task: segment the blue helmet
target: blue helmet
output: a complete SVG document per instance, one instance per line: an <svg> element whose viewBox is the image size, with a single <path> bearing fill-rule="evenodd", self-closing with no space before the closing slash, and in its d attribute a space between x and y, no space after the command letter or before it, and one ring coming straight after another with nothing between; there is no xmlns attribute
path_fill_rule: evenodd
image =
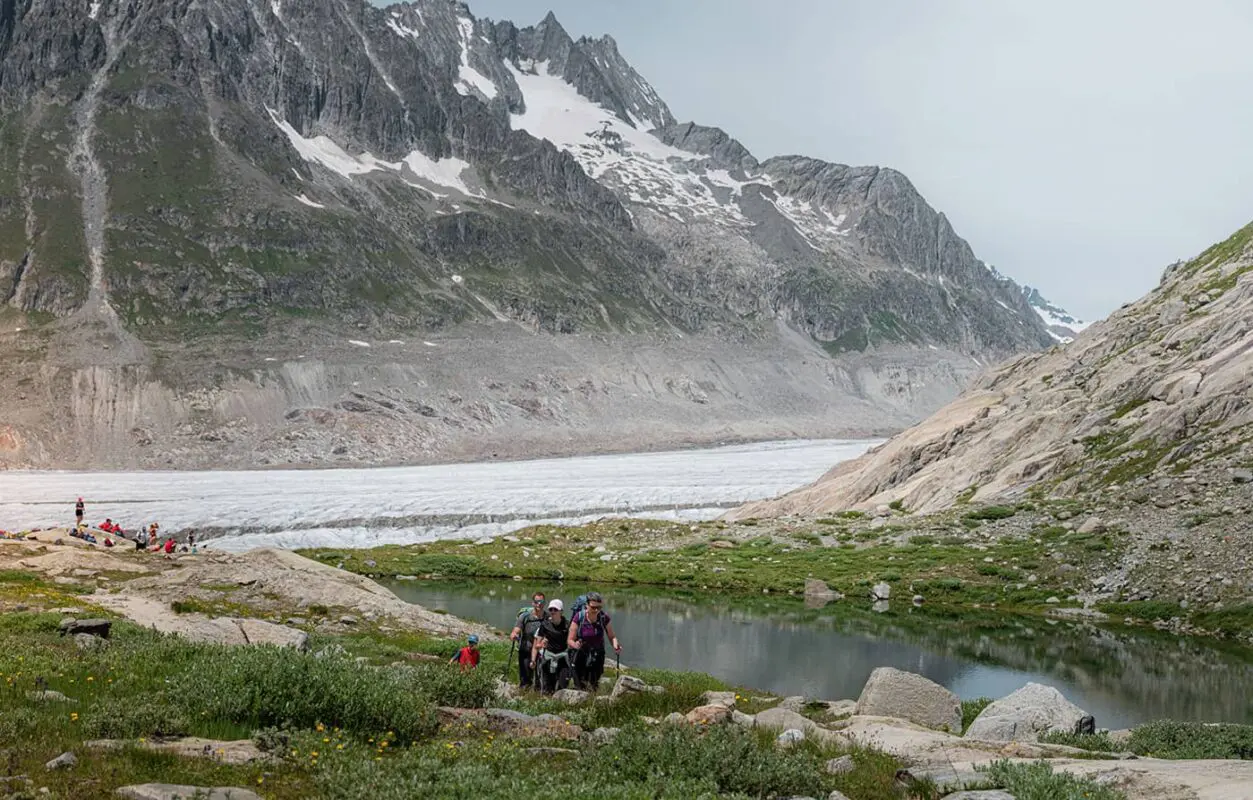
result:
<svg viewBox="0 0 1253 800"><path fill-rule="evenodd" d="M478 636L473 634L468 637L468 643L473 645L478 643Z"/></svg>

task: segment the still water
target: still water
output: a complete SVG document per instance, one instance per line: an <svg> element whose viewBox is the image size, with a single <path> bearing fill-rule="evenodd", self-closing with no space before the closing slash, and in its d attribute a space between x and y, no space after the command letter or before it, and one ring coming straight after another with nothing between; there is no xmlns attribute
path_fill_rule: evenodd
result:
<svg viewBox="0 0 1253 800"><path fill-rule="evenodd" d="M877 666L890 666L921 674L953 690L961 698L1001 697L1031 681L1055 686L1069 699L1096 716L1098 726L1115 729L1163 718L1194 721L1253 723L1253 650L1207 640L1173 637L1155 632L1102 629L1086 623L967 612L957 615L895 603L884 613L873 613L865 602L845 600L819 609L807 609L799 599L695 594L687 596L613 586L606 594L606 604L623 645L623 663L641 667L705 671L733 685L829 700L857 697L870 672ZM535 586L505 581L456 583L398 582L389 585L403 599L508 630L535 587L570 604L588 586Z"/></svg>

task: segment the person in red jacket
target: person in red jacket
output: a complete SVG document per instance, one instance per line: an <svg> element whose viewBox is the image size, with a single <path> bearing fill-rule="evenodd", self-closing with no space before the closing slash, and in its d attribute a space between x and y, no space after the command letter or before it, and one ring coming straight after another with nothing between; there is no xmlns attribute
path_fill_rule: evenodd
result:
<svg viewBox="0 0 1253 800"><path fill-rule="evenodd" d="M165 554L169 555L174 551L175 545L174 541L172 537L167 537L166 541L163 548Z"/></svg>
<svg viewBox="0 0 1253 800"><path fill-rule="evenodd" d="M460 649L457 653L450 661L450 663L455 663L460 665L463 671L477 667L480 659L480 652L478 648L478 638L475 634L468 637L468 645Z"/></svg>

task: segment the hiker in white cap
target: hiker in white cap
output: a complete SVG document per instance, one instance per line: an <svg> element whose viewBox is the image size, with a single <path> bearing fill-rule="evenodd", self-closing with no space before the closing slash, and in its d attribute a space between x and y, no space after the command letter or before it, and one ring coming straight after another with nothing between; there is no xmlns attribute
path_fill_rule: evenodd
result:
<svg viewBox="0 0 1253 800"><path fill-rule="evenodd" d="M548 602L544 621L536 633L532 651L532 662L539 678L539 687L542 694L552 694L557 690L566 688L570 673L567 642L570 622L564 615L562 601L555 598Z"/></svg>

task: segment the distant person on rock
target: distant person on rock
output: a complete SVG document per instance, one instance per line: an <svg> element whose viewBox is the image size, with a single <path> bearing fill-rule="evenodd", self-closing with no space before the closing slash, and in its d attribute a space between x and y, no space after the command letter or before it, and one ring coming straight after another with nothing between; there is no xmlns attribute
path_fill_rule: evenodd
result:
<svg viewBox="0 0 1253 800"><path fill-rule="evenodd" d="M586 691L596 691L605 666L605 645L607 636L615 652L621 652L620 643L615 634L609 615L603 611L603 598L598 592L592 592L587 595L587 606L575 614L571 621L567 641L568 647L574 651L574 672L575 688Z"/></svg>
<svg viewBox="0 0 1253 800"><path fill-rule="evenodd" d="M99 529L105 532L111 533L115 531L115 527L111 519L112 518L106 518L105 522L99 525Z"/></svg>
<svg viewBox="0 0 1253 800"><path fill-rule="evenodd" d="M82 524L84 518L85 508L83 497L78 497L75 507L76 527Z"/></svg>
<svg viewBox="0 0 1253 800"><path fill-rule="evenodd" d="M570 671L568 641L570 621L564 617L562 600L554 599L548 602L546 617L536 633L531 655L534 668L538 673L539 686L541 693L550 695L558 690L566 688Z"/></svg>
<svg viewBox="0 0 1253 800"><path fill-rule="evenodd" d="M171 537L167 537L163 549L165 554L169 555L173 553L175 546L174 539Z"/></svg>
<svg viewBox="0 0 1253 800"><path fill-rule="evenodd" d="M136 550L143 551L147 549L149 542L147 530L141 527L135 539Z"/></svg>
<svg viewBox="0 0 1253 800"><path fill-rule="evenodd" d="M468 644L457 652L450 661L450 663L459 664L463 671L476 668L480 660L480 652L478 648L478 636L473 634L468 637Z"/></svg>
<svg viewBox="0 0 1253 800"><path fill-rule="evenodd" d="M518 643L519 686L523 688L532 687L534 680L532 668L532 651L536 633L545 620L544 613L545 596L543 592L537 592L533 594L531 606L519 610L515 625L510 634L511 640Z"/></svg>

